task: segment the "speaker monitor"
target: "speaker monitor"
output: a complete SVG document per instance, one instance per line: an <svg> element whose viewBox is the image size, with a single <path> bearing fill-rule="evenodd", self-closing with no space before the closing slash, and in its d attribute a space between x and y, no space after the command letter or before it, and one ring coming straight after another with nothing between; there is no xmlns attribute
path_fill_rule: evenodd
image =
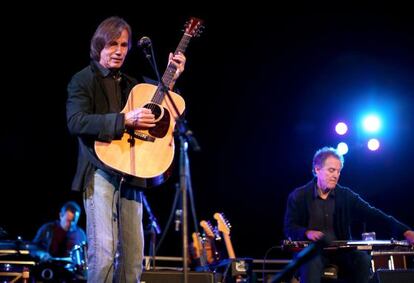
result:
<svg viewBox="0 0 414 283"><path fill-rule="evenodd" d="M176 271L144 271L141 277L141 283L180 283L184 282L184 273ZM188 272L188 283L215 283L215 278L214 273L210 272Z"/></svg>
<svg viewBox="0 0 414 283"><path fill-rule="evenodd" d="M414 269L400 270L395 270L379 269L381 270L377 270L374 277L375 277L377 283L412 283L414 282Z"/></svg>

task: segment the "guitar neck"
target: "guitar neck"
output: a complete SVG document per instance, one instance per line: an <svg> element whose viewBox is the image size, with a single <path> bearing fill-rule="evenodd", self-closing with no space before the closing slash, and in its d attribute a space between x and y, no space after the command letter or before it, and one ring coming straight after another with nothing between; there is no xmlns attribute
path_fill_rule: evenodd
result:
<svg viewBox="0 0 414 283"><path fill-rule="evenodd" d="M195 258L199 258L201 267L202 266L205 266L207 261L204 247L202 243L202 241L200 237L197 233L194 232L192 235L193 241L193 245Z"/></svg>
<svg viewBox="0 0 414 283"><path fill-rule="evenodd" d="M198 258L201 256L201 250L202 248L200 240L197 234L198 233L193 232L192 235L193 242L194 252L195 257Z"/></svg>
<svg viewBox="0 0 414 283"><path fill-rule="evenodd" d="M236 258L232 243L229 234L224 234L223 232L223 235L227 251L228 255L228 256L230 259L234 259Z"/></svg>
<svg viewBox="0 0 414 283"><path fill-rule="evenodd" d="M177 69L175 65L173 64L168 64L166 70L163 75L161 80L162 80L164 86L169 87L172 82ZM174 53L175 55L179 52L183 53L184 54L187 48L189 42L192 37L188 34L184 33ZM154 103L161 104L164 98L165 93L162 88L162 86L159 86L152 100Z"/></svg>

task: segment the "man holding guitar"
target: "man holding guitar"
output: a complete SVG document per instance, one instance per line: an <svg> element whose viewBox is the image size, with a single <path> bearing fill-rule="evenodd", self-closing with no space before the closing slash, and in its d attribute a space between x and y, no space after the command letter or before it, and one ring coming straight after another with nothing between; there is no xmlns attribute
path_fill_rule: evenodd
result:
<svg viewBox="0 0 414 283"><path fill-rule="evenodd" d="M404 236L409 243L414 244L414 232L406 225L398 221L393 217L370 205L357 194L348 188L341 186L338 182L343 165L343 157L334 148L324 147L316 152L313 159L313 171L315 178L307 184L294 190L288 197L284 226L285 234L289 239L297 241L307 240L320 242L325 237L330 240L351 240L351 224L353 220L360 219L368 220L390 228L394 231L397 238ZM311 283L321 282L324 266L333 262L340 265L340 269L345 270L345 274L349 282L357 283L368 282L370 275L370 258L368 254L361 251L348 251L341 253L337 253L332 256L323 253L314 257L300 267L300 282Z"/></svg>
<svg viewBox="0 0 414 283"><path fill-rule="evenodd" d="M130 101L136 98L130 96L131 91L139 82L120 71L131 45L132 35L130 25L120 17L110 17L101 22L91 39L90 50L91 63L73 76L68 86L67 113L67 123L70 133L77 136L79 144L78 166L72 186L72 190L83 191L87 223L88 251L88 282L139 282L142 269L143 252L142 197L140 188L128 181L129 176L108 162L102 161L95 151L95 143L111 144L124 138L130 151L129 155L133 155L134 146L141 141L139 131L143 131L156 127L157 118L151 107L147 108L145 104L137 105ZM183 71L186 59L182 52L170 53L168 67L171 74L166 84L171 90L176 80ZM116 160L120 163L131 163L130 160Z"/></svg>

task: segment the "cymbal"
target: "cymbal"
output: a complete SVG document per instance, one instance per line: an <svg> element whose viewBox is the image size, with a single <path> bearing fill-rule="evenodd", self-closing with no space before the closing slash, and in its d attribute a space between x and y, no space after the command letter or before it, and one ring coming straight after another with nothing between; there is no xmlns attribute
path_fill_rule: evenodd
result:
<svg viewBox="0 0 414 283"><path fill-rule="evenodd" d="M3 252L8 250L13 251L32 251L37 250L39 249L37 245L33 243L28 241L14 240L1 240L0 243L0 253L5 253Z"/></svg>

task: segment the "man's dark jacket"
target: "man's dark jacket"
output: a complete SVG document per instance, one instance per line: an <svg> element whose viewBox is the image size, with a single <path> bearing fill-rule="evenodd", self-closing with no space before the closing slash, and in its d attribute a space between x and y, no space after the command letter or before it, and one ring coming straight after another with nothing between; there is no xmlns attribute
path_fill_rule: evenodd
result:
<svg viewBox="0 0 414 283"><path fill-rule="evenodd" d="M109 98L103 83L103 75L97 66L98 62L91 62L91 64L73 76L68 86L68 99L66 104L67 120L68 128L70 133L78 136L79 146L78 163L76 173L72 185L72 190L79 191L84 190L98 166L105 170L105 166L94 156L94 144L95 140L110 142L115 139L121 139L124 132L124 114L120 113L121 109L118 112L110 113ZM137 84L136 80L122 73L121 82L122 102L125 103L132 88Z"/></svg>
<svg viewBox="0 0 414 283"><path fill-rule="evenodd" d="M352 221L356 219L366 221L370 221L379 227L386 227L390 228L394 236L401 238L404 232L411 229L408 226L398 221L393 217L386 214L380 210L370 205L357 194L347 187L337 185L335 189L335 196L334 227L336 236L338 240L348 240L352 239L351 232L351 227ZM309 212L314 195L314 191L316 178L307 184L294 190L290 194L288 198L284 222L284 228L285 236L294 240L307 240L305 233L308 230Z"/></svg>

